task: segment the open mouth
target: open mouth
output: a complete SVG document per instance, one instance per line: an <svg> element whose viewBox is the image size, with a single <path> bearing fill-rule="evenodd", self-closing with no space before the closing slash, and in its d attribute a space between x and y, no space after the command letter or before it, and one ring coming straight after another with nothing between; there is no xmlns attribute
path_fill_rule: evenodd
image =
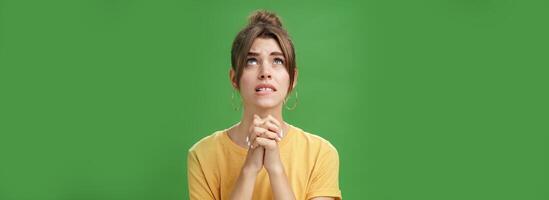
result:
<svg viewBox="0 0 549 200"><path fill-rule="evenodd" d="M255 87L255 91L256 93L261 95L264 94L269 94L277 91L275 87L273 85L269 84L260 84Z"/></svg>

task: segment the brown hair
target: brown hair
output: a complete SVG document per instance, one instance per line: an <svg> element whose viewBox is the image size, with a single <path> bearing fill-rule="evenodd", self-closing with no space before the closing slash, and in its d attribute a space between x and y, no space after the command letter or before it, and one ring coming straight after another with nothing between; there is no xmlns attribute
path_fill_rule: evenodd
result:
<svg viewBox="0 0 549 200"><path fill-rule="evenodd" d="M249 50L253 42L257 38L271 38L276 40L281 49L285 59L285 67L289 73L290 83L288 90L288 94L292 91L296 67L294 48L293 44L287 32L283 27L280 19L275 13L264 10L259 10L252 13L249 17L249 24L238 33L233 42L231 52L231 60L232 68L235 72L235 80L231 80L236 82L238 87L240 87L239 83Z"/></svg>

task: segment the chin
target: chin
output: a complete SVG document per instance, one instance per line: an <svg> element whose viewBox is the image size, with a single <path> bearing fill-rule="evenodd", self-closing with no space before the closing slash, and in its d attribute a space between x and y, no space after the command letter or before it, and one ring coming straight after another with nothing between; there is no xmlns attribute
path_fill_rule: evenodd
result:
<svg viewBox="0 0 549 200"><path fill-rule="evenodd" d="M260 100L262 101L258 101L254 104L259 108L263 108L268 109L277 107L280 103L280 102L269 100Z"/></svg>

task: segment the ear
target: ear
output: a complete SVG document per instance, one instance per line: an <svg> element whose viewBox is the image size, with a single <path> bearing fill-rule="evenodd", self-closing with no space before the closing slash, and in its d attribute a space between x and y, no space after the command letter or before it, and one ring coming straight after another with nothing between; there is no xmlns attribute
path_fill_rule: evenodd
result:
<svg viewBox="0 0 549 200"><path fill-rule="evenodd" d="M232 69L234 68L230 67L229 74L230 81L233 87L233 88L238 90L238 86L236 78L236 72Z"/></svg>

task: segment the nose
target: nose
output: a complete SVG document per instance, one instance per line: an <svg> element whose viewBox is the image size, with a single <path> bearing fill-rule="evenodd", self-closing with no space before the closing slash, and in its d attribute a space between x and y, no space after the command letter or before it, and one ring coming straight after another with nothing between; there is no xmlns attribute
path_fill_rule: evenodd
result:
<svg viewBox="0 0 549 200"><path fill-rule="evenodd" d="M269 69L267 69L268 67L267 68L264 64L262 68L261 66L261 69L258 75L260 75L257 77L261 80L266 79L271 79L272 77L271 73Z"/></svg>
<svg viewBox="0 0 549 200"><path fill-rule="evenodd" d="M272 78L270 74L260 74L259 79L261 79L262 80L267 78L270 79Z"/></svg>

